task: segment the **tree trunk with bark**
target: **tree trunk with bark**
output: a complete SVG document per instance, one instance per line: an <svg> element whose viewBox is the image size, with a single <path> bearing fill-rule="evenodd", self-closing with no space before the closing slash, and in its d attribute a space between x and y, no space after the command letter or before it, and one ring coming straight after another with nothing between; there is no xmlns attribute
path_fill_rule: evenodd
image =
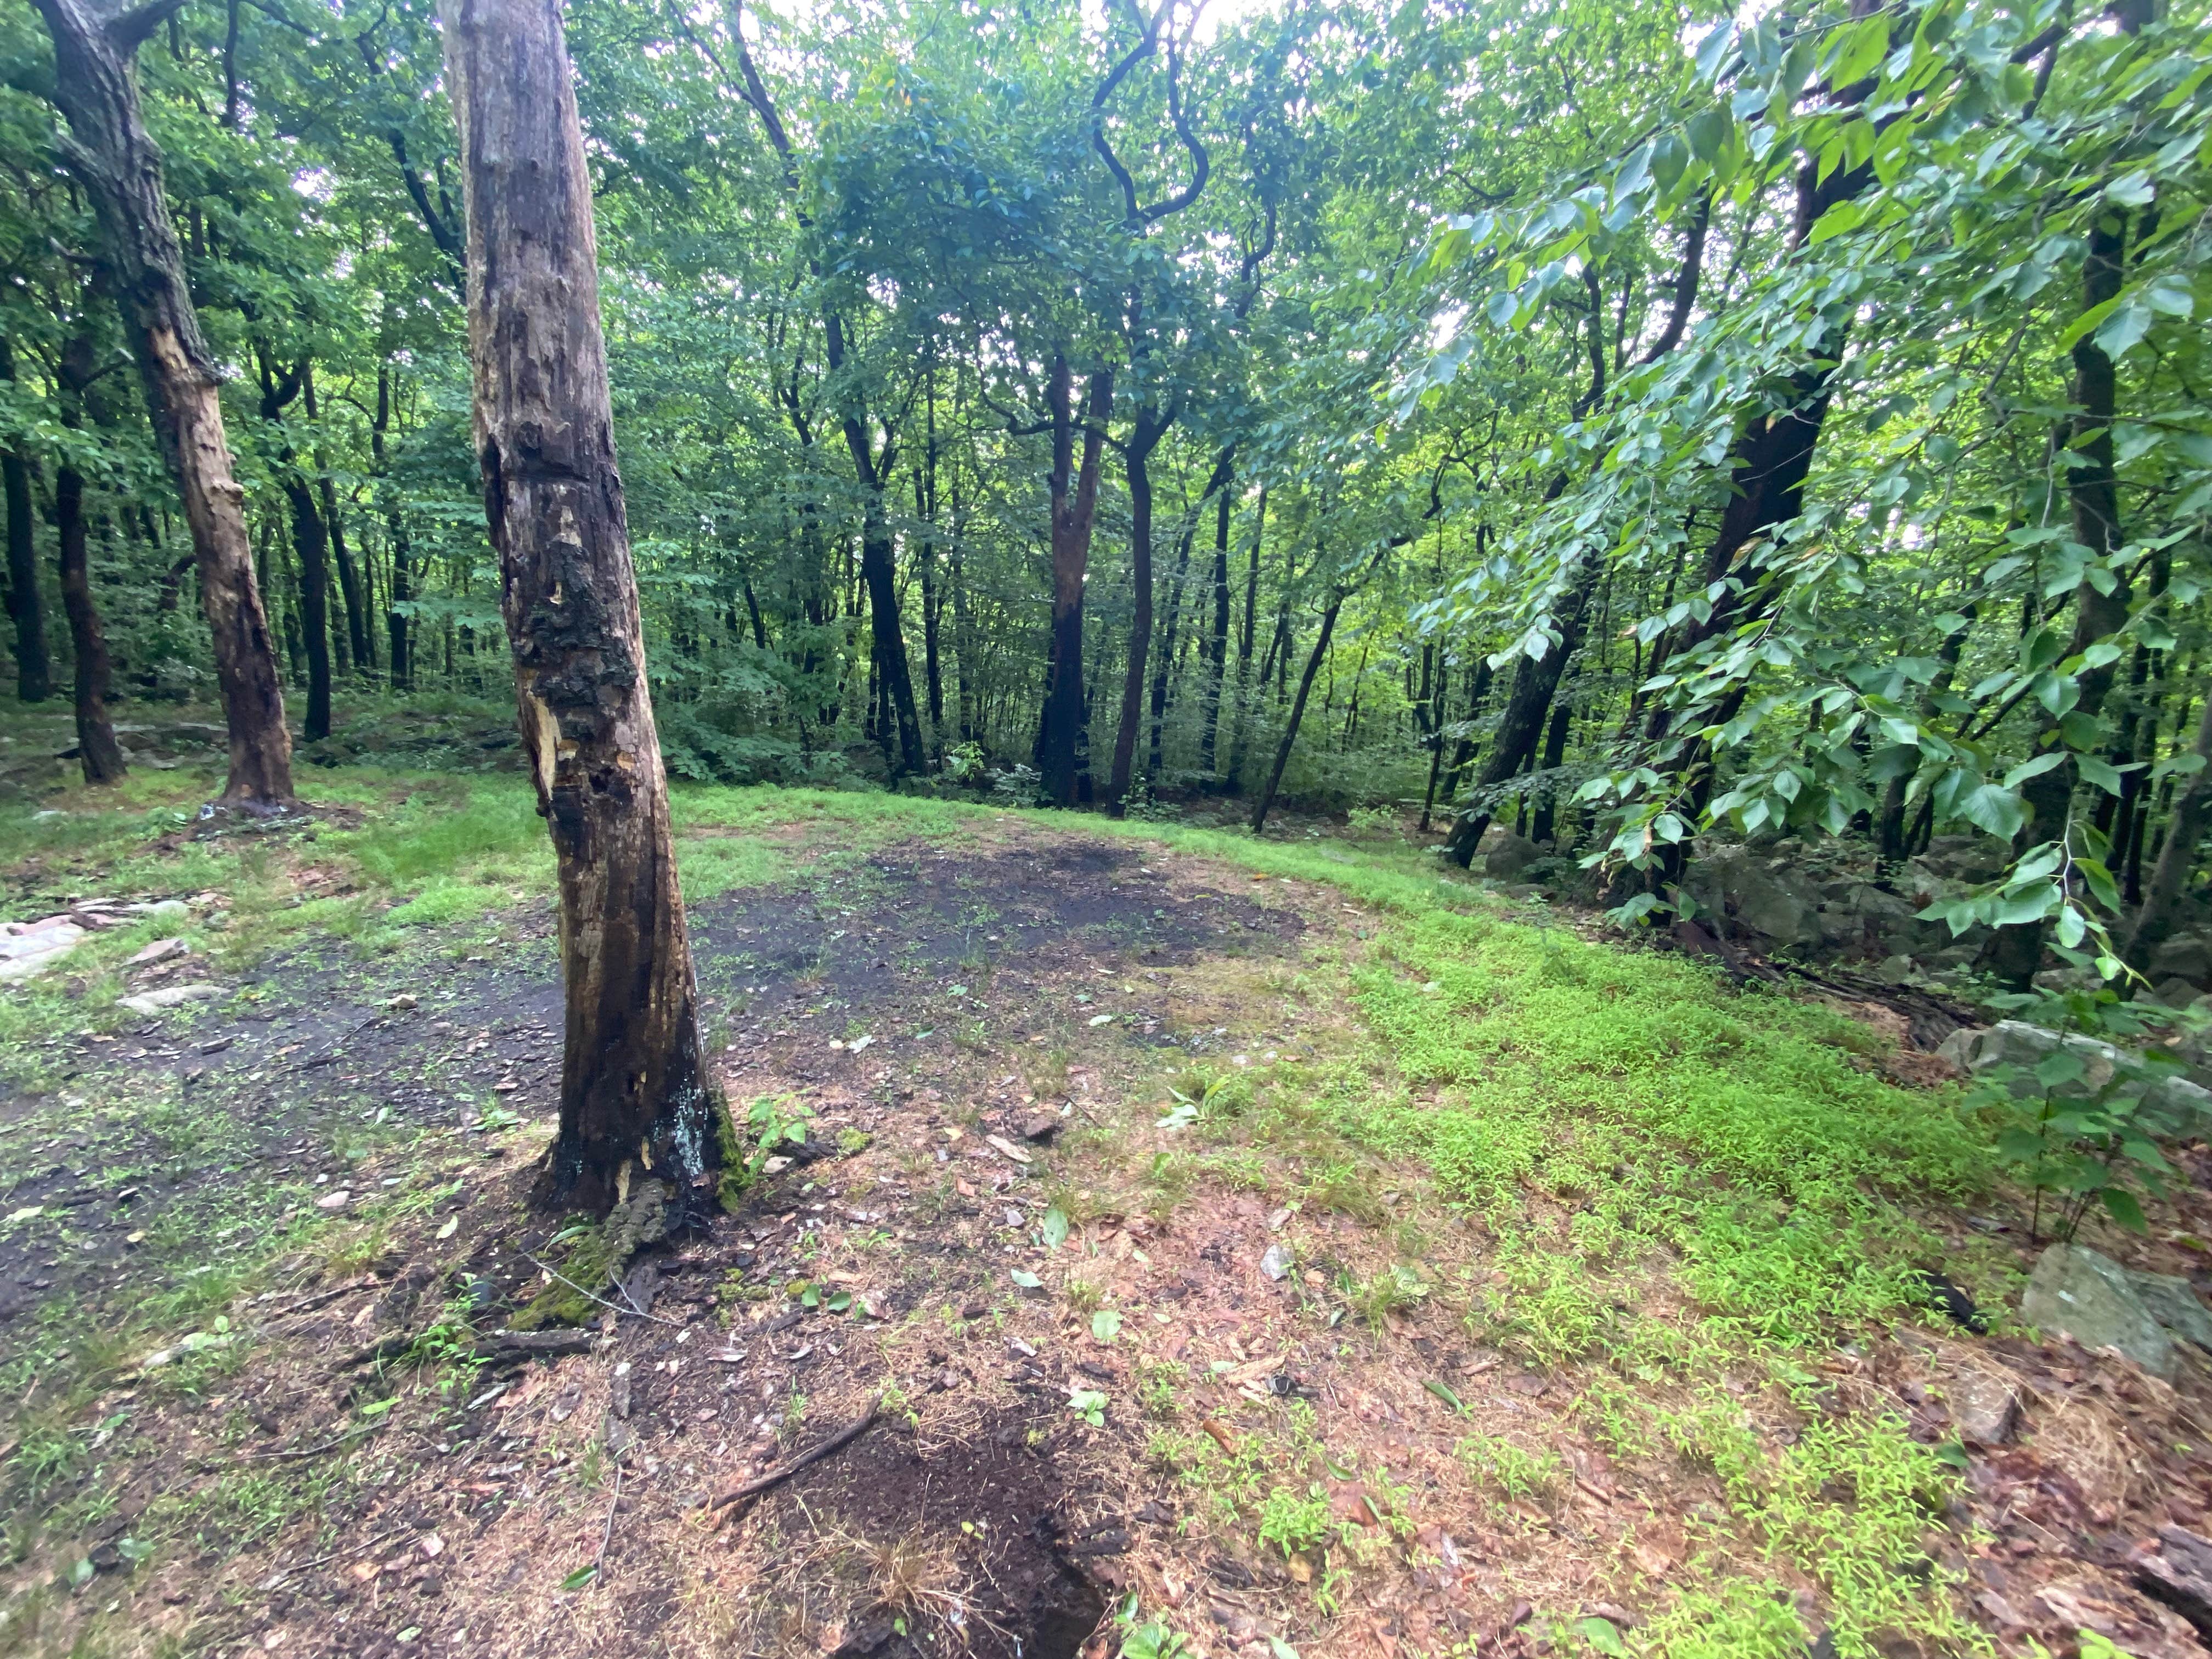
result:
<svg viewBox="0 0 2212 1659"><path fill-rule="evenodd" d="M2126 579L2103 570L2103 561L2123 544L2112 426L2117 407L2117 367L2091 335L2086 335L2073 345L2075 415L2067 447L2081 459L2068 473L2072 538L2089 552L2091 567L2107 575L2109 592L2085 576L2074 593L2075 624L2067 655L2078 656L2093 644L2118 634L2127 623L2131 594ZM2070 836L2076 769L2069 759L2025 782L2021 791L2029 815L2015 846L2021 851ZM2082 276L2081 311L2087 313L2116 299L2124 283L2127 235L2124 211L2112 207L2093 225ZM1985 958L1995 976L2015 992L2029 989L2044 953L2045 925L2041 921L1997 928L1990 940ZM2075 678L2079 695L2071 713L2094 721L2117 678L2113 665L2086 667ZM2057 720L2047 714L2039 722L2038 750L2056 741Z"/></svg>
<svg viewBox="0 0 2212 1659"><path fill-rule="evenodd" d="M100 228L105 262L143 380L147 403L164 460L178 484L196 554L228 731L228 776L218 807L258 815L287 809L293 796L290 744L270 632L254 574L240 489L233 475L217 392L219 378L193 308L163 185L161 158L143 125L130 64L139 43L174 7L161 3L134 9L96 8L87 0L35 0L56 47L55 98L69 125L64 158L91 201Z"/></svg>
<svg viewBox="0 0 2212 1659"><path fill-rule="evenodd" d="M1124 453L1131 502L1131 543L1133 605L1121 702L1108 794L1108 815L1118 818L1124 815L1132 775L1136 736L1142 715L1146 671L1153 625L1152 538L1153 495L1148 461L1175 420L1174 410L1140 407Z"/></svg>
<svg viewBox="0 0 2212 1659"><path fill-rule="evenodd" d="M2124 958L2139 972L2145 970L2156 947L2172 935L2184 917L2184 891L2195 865L2197 846L2212 822L2212 696L2206 696L2192 751L2207 763L2187 777L2173 805L2140 910L2124 945Z"/></svg>
<svg viewBox="0 0 2212 1659"><path fill-rule="evenodd" d="M1102 452L1112 403L1112 371L1102 368L1090 374L1085 409L1079 421L1073 406L1072 370L1064 355L1054 356L1047 389L1052 412L1053 459L1050 477L1051 547L1053 584L1051 627L1038 753L1045 791L1057 806L1073 806L1077 801L1085 709L1083 669L1084 599L1088 555L1096 512ZM1076 435L1079 423L1082 431L1080 461L1077 460Z"/></svg>
<svg viewBox="0 0 2212 1659"><path fill-rule="evenodd" d="M56 469L55 504L59 583L74 653L74 712L81 771L88 785L119 781L127 769L107 703L112 690L112 667L104 630L91 589L83 501L85 479L64 459ZM92 336L79 332L64 344L59 368L63 422L73 429L81 427L95 373Z"/></svg>
<svg viewBox="0 0 2212 1659"><path fill-rule="evenodd" d="M51 695L52 668L46 635L43 603L37 580L37 561L29 463L20 449L11 447L0 453L0 487L4 487L8 565L8 607L15 631L18 699L27 703L41 702ZM4 337L0 337L0 380L15 379L11 349Z"/></svg>
<svg viewBox="0 0 2212 1659"><path fill-rule="evenodd" d="M1323 616L1320 629L1304 668L1267 779L1249 821L1254 836L1261 834L1291 753L1312 686L1328 649L1334 626L1346 595L1340 590L1334 590Z"/></svg>
<svg viewBox="0 0 2212 1659"><path fill-rule="evenodd" d="M1204 658L1206 676L1199 769L1210 780L1216 773L1218 733L1225 674L1231 610L1229 560L1232 503L1231 493L1224 487L1217 500L1214 554L1211 575L1211 589L1213 601L1212 626Z"/></svg>
<svg viewBox="0 0 2212 1659"><path fill-rule="evenodd" d="M728 1132L701 1046L695 976L673 853L666 784L647 684L638 599L614 447L589 179L556 0L443 0L447 80L461 136L468 228L469 316L477 441L491 540L498 555L524 740L557 857L566 1018L559 1132L537 1192L544 1205L599 1212L650 1196L686 1212L712 1208Z"/></svg>

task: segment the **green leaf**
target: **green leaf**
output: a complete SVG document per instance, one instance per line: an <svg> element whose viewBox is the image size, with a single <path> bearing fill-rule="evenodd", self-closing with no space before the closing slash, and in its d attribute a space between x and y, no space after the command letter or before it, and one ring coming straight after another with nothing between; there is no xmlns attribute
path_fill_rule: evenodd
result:
<svg viewBox="0 0 2212 1659"><path fill-rule="evenodd" d="M1576 1626L1577 1632L1593 1648L1610 1659L1626 1659L1627 1650L1616 1627L1608 1620L1591 1615L1582 1620Z"/></svg>
<svg viewBox="0 0 2212 1659"><path fill-rule="evenodd" d="M1887 12L1880 12L1841 32L1836 52L1827 76L1832 87L1848 88L1875 71L1889 52L1889 19Z"/></svg>
<svg viewBox="0 0 2212 1659"><path fill-rule="evenodd" d="M1017 1267L1010 1271L1010 1279L1018 1287L1026 1290L1041 1289L1042 1282L1038 1275Z"/></svg>
<svg viewBox="0 0 2212 1659"><path fill-rule="evenodd" d="M1436 1380L1425 1380L1423 1387L1455 1412L1464 1413L1466 1407L1460 1396L1446 1384Z"/></svg>
<svg viewBox="0 0 2212 1659"><path fill-rule="evenodd" d="M1093 1313L1090 1327L1092 1336L1100 1342L1112 1342L1117 1338L1122 1328L1123 1316L1116 1310L1102 1308Z"/></svg>
<svg viewBox="0 0 2212 1659"><path fill-rule="evenodd" d="M2106 761L2087 753L2075 756L2076 770L2082 779L2116 798L2124 792L2122 775Z"/></svg>
<svg viewBox="0 0 2212 1659"><path fill-rule="evenodd" d="M1701 111L1689 119L1685 127L1685 136L1693 156L1698 161L1711 162L1726 143L1734 128L1734 123L1724 110L1716 106Z"/></svg>
<svg viewBox="0 0 2212 1659"><path fill-rule="evenodd" d="M2148 1231L2147 1221L2138 1202L2132 1194L2121 1188L2107 1187L2100 1190L2098 1195L2107 1212L2118 1224L2141 1235Z"/></svg>
<svg viewBox="0 0 2212 1659"><path fill-rule="evenodd" d="M1059 1206L1054 1206L1048 1209L1041 1224L1041 1234L1045 1248L1054 1251L1066 1242L1069 1232L1069 1219Z"/></svg>
<svg viewBox="0 0 2212 1659"><path fill-rule="evenodd" d="M574 1591L580 1589L592 1582L599 1574L599 1565L595 1562L576 1570L566 1577L561 1583L560 1588L565 1591Z"/></svg>
<svg viewBox="0 0 2212 1659"><path fill-rule="evenodd" d="M1960 816L1990 834L2008 842L2016 836L2027 819L2024 807L2016 795L1998 785L1986 783L1970 793L1959 805Z"/></svg>

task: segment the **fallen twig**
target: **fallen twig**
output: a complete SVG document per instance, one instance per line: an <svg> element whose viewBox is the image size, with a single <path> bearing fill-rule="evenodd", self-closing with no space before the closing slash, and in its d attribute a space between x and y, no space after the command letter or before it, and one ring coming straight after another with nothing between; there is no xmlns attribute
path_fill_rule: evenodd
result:
<svg viewBox="0 0 2212 1659"><path fill-rule="evenodd" d="M332 1063L337 1056L339 1048L362 1032L381 1022L382 1015L374 1015L363 1021L333 1041L317 1054L298 1063L296 1069L309 1069Z"/></svg>
<svg viewBox="0 0 2212 1659"><path fill-rule="evenodd" d="M858 1438L877 1420L880 1409L880 1400L872 1401L866 1411L854 1422L839 1430L812 1448L785 1463L712 1498L707 1507L712 1512L775 1487L805 1469L830 1455Z"/></svg>
<svg viewBox="0 0 2212 1659"><path fill-rule="evenodd" d="M354 1428L341 1435L319 1445L306 1449L246 1453L246 1456L253 1461L288 1461L313 1457L337 1449L353 1440L364 1437L382 1427L386 1419L380 1418Z"/></svg>
<svg viewBox="0 0 2212 1659"><path fill-rule="evenodd" d="M398 1537L409 1528L403 1527L386 1531L363 1543L294 1565L280 1566L274 1579L264 1584L263 1589L270 1589L284 1577L368 1553Z"/></svg>
<svg viewBox="0 0 2212 1659"><path fill-rule="evenodd" d="M604 1583L604 1560L619 1509L623 1468L620 1462L617 1460L611 1498L600 1546L593 1562L593 1582Z"/></svg>

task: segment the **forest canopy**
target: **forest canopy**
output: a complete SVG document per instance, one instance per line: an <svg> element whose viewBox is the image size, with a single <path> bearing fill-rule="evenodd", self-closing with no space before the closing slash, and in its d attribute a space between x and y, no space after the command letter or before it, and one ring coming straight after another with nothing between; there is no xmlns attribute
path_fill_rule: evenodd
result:
<svg viewBox="0 0 2212 1659"><path fill-rule="evenodd" d="M969 787L1134 811L1159 796L1232 795L1256 829L1279 794L1323 805L1419 805L1464 864L1497 821L1584 861L1626 921L1687 916L1685 866L1700 836L1853 837L1893 861L1948 834L1984 836L2002 872L1950 904L1953 925L1990 927L1990 966L2024 985L2045 944L2139 962L2180 920L2203 825L2206 521L2212 510L2212 415L2203 390L2212 54L2203 5L1850 2L1789 11L1562 0L1070 7L835 3L808 9L578 0L565 13L592 178L616 427L663 750L672 774L704 779ZM510 672L471 436L461 188L434 9L418 0L206 0L149 11L137 87L220 394L270 640L311 759L366 711L508 695ZM203 696L216 677L189 536L118 307L118 273L74 164L49 31L21 5L0 13L0 400L17 694L39 702L73 672L81 704Z"/></svg>

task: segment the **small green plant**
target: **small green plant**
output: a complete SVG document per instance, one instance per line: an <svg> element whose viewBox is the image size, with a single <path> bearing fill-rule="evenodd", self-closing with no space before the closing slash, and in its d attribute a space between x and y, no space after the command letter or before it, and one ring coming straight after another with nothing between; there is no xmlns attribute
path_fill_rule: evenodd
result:
<svg viewBox="0 0 2212 1659"><path fill-rule="evenodd" d="M746 1160L747 1181L757 1179L763 1172L766 1164L784 1147L804 1146L816 1115L812 1109L792 1096L757 1097L748 1108L746 1121L755 1144Z"/></svg>
<svg viewBox="0 0 2212 1659"><path fill-rule="evenodd" d="M1087 1279L1072 1277L1066 1281L1064 1291L1071 1310L1079 1316L1088 1315L1101 1308L1103 1302L1103 1291L1097 1284Z"/></svg>
<svg viewBox="0 0 2212 1659"><path fill-rule="evenodd" d="M2163 1197L2171 1168L2153 1140L2180 1134L2189 1109L2166 1084L2183 1072L2180 1063L2155 1049L2142 1053L2126 1045L2145 1030L2144 1012L2107 988L1996 999L2056 1035L2033 1065L2007 1060L1979 1070L1969 1103L1990 1113L2002 1126L1996 1148L2032 1190L2031 1243L2040 1243L2047 1217L2051 1237L2069 1242L2094 1205L2119 1224L2138 1233L2148 1230L2138 1192Z"/></svg>
<svg viewBox="0 0 2212 1659"><path fill-rule="evenodd" d="M1316 1481L1309 1485L1303 1492L1288 1486L1274 1488L1261 1503L1259 1516L1258 1535L1262 1543L1274 1545L1287 1558L1323 1547L1337 1536L1338 1526L1331 1512L1327 1488Z"/></svg>
<svg viewBox="0 0 2212 1659"><path fill-rule="evenodd" d="M1116 1621L1123 1632L1118 1659L1183 1659L1188 1650L1182 1637L1164 1623L1155 1620L1139 1620L1139 1598L1133 1592L1117 1613Z"/></svg>
<svg viewBox="0 0 2212 1659"><path fill-rule="evenodd" d="M1416 1270L1404 1264L1395 1264L1364 1281L1349 1280L1346 1291L1346 1300L1375 1331L1383 1329L1389 1316L1418 1304L1429 1295L1431 1288Z"/></svg>
<svg viewBox="0 0 2212 1659"><path fill-rule="evenodd" d="M1455 1454L1478 1478L1494 1486L1511 1502L1534 1502L1546 1498L1557 1487L1564 1474L1564 1466L1556 1454L1548 1450L1531 1451L1500 1437L1477 1434L1461 1440L1455 1448Z"/></svg>
<svg viewBox="0 0 2212 1659"><path fill-rule="evenodd" d="M1103 1428L1105 1409L1109 1402L1108 1395L1102 1390L1075 1385L1069 1388L1067 1409L1094 1427Z"/></svg>

